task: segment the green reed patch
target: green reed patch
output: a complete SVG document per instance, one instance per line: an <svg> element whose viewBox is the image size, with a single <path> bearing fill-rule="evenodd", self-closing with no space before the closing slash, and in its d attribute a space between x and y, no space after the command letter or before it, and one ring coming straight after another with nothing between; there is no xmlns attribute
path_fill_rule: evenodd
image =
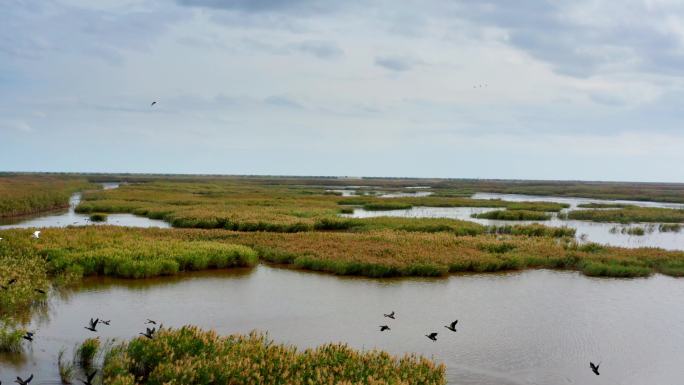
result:
<svg viewBox="0 0 684 385"><path fill-rule="evenodd" d="M204 331L192 326L186 326L179 329L164 329L157 332L154 339L137 338L112 348L105 356L103 374L105 383L117 385L150 384L205 384L210 383L239 385L286 384L296 385L323 384L358 384L381 385L410 383L430 385L446 385L445 366L423 357L415 355L396 357L382 351L357 351L344 344L328 344L300 351L296 346L275 343L265 335L253 332L248 335L219 336L213 331Z"/></svg>

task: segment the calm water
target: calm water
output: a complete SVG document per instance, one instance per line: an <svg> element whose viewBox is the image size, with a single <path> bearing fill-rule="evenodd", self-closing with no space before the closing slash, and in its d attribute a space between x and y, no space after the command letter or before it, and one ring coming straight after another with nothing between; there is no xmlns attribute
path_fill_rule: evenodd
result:
<svg viewBox="0 0 684 385"><path fill-rule="evenodd" d="M5 219L0 222L0 229L21 228L33 228L58 227L92 225L110 225L134 227L156 227L165 228L172 227L167 222L129 214L109 214L106 222L93 222L89 220L89 214L76 214L75 209L81 201L81 194L77 193L71 196L68 209L47 214L42 214L35 216ZM120 185L116 183L103 183L103 189L110 189L116 188Z"/></svg>
<svg viewBox="0 0 684 385"><path fill-rule="evenodd" d="M0 380L7 383L17 375L36 374L36 383L56 382L58 374L55 363L58 350L94 335L83 328L90 317L112 318L112 326L99 326L101 338L129 338L144 330L145 318L153 318L169 326L192 324L215 329L221 334L244 333L254 329L266 331L277 341L308 347L335 341L346 342L357 348L382 348L394 353L415 352L430 356L447 365L449 384L632 384L681 384L684 372L684 287L682 280L659 275L646 279L621 280L588 278L575 273L540 270L509 274L452 276L447 279L416 279L388 280L352 279L260 266L236 273L202 273L180 277L137 281L101 279L87 281L80 289L55 295L49 302L48 314L33 321L31 327L37 330L36 339L23 360L0 355ZM601 377L594 377L588 366L589 360L601 362ZM459 319L458 332L452 333L441 326L454 319ZM438 341L434 343L422 336L432 331L439 332ZM396 310L397 320L383 318L382 313ZM391 332L380 333L377 326L389 323Z"/></svg>

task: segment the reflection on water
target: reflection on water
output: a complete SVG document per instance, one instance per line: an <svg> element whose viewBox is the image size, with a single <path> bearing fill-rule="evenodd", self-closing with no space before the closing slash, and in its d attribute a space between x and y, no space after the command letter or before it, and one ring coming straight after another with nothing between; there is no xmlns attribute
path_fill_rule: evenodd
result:
<svg viewBox="0 0 684 385"><path fill-rule="evenodd" d="M415 352L430 356L447 365L450 384L590 384L598 381L588 367L589 361L602 362L601 383L631 385L680 383L684 370L681 351L684 344L684 313L681 302L684 292L681 280L659 275L646 279L592 279L576 273L539 270L507 274L453 276L440 280L422 279L381 280L346 278L261 266L253 270L234 273L210 273L186 275L179 278L144 280L90 280L81 288L61 297L51 298L50 320L35 321L30 327L37 329L36 340L22 362L0 360L0 380L7 381L17 375L36 374L37 383L55 381L58 375L55 363L58 350L94 335L82 328L91 316L112 320L110 327L100 326L100 338L131 338L144 329L145 318L152 318L174 327L189 323L217 330L220 334L245 333L253 329L265 330L277 341L308 347L334 341L346 342L357 348L380 348L395 353ZM459 318L458 333L449 332L442 325ZM439 333L436 344L423 337L432 330ZM378 324L391 324L391 332L379 333ZM397 320L388 320L381 315L396 310Z"/></svg>
<svg viewBox="0 0 684 385"><path fill-rule="evenodd" d="M110 225L134 227L154 227L167 228L171 226L166 222L161 220L151 219L131 214L109 214L106 222L91 222L88 214L81 214L74 212L81 200L81 194L77 193L71 196L68 209L47 214L43 213L39 215L16 218L12 218L4 219L0 224L0 229L21 228L65 227L70 226L97 225ZM103 189L111 189L119 187L119 183L103 183Z"/></svg>

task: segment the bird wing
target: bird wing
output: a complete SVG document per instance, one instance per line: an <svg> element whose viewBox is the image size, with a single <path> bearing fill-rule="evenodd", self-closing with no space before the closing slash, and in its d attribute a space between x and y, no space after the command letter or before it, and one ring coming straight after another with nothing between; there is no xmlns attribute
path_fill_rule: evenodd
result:
<svg viewBox="0 0 684 385"><path fill-rule="evenodd" d="M27 377L26 383L28 383L33 379L33 375L32 373L28 379Z"/></svg>
<svg viewBox="0 0 684 385"><path fill-rule="evenodd" d="M458 320L456 320L451 323L451 328L455 328L455 327L458 322Z"/></svg>

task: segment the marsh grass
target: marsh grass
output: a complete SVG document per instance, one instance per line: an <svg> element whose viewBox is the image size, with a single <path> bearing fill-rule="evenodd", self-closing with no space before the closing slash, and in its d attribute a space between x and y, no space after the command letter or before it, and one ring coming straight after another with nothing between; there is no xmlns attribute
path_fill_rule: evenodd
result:
<svg viewBox="0 0 684 385"><path fill-rule="evenodd" d="M549 220L551 217L551 215L543 212L526 210L494 210L496 211L483 212L485 213L472 214L471 217L481 219L504 220L522 221L525 220Z"/></svg>
<svg viewBox="0 0 684 385"><path fill-rule="evenodd" d="M81 367L85 369L89 369L92 365L97 354L100 348L100 342L99 338L88 338L78 345L75 351L78 362Z"/></svg>
<svg viewBox="0 0 684 385"><path fill-rule="evenodd" d="M333 217L341 213L353 213L353 206L363 207L368 210L400 210L418 206L439 207L499 207L514 210L543 211L559 211L567 205L550 202L509 202L498 200L480 200L456 197L416 197L382 198L371 196L342 198L324 193L325 189L307 189L304 195L301 188L273 184L255 184L249 181L200 182L182 183L171 181L156 181L137 185L126 185L117 189L85 193L76 211L80 213L103 213L126 212L166 221L175 227L212 229L219 228L236 231L301 232L317 230L317 223L326 218Z"/></svg>
<svg viewBox="0 0 684 385"><path fill-rule="evenodd" d="M17 353L23 351L22 342L22 337L25 333L25 330L18 328L13 327L7 324L0 320L0 352L13 353Z"/></svg>
<svg viewBox="0 0 684 385"><path fill-rule="evenodd" d="M68 207L69 199L72 193L89 188L97 188L98 186L89 183L83 178L29 175L18 175L16 176L0 176L0 217L17 216L30 214L60 208Z"/></svg>
<svg viewBox="0 0 684 385"><path fill-rule="evenodd" d="M70 360L65 359L66 349L61 349L58 354L57 363L59 373L62 384L71 384L74 378L74 366L73 361L68 361Z"/></svg>
<svg viewBox="0 0 684 385"><path fill-rule="evenodd" d="M186 326L179 329L166 329L156 333L154 340L138 338L114 347L105 354L103 370L103 383L122 385L144 384L203 384L208 383L242 385L281 384L299 385L312 384L365 384L374 385L409 384L446 385L445 366L420 356L410 355L395 357L381 350L357 351L344 344L328 344L302 351L294 346L272 342L266 335L255 332L245 335L218 336L214 331L204 331L192 326Z"/></svg>
<svg viewBox="0 0 684 385"><path fill-rule="evenodd" d="M647 222L681 223L684 222L684 210L680 209L657 208L649 207L636 207L632 207L610 210L576 210L570 211L567 215L568 219L587 220L597 222L608 222L624 223Z"/></svg>
<svg viewBox="0 0 684 385"><path fill-rule="evenodd" d="M618 208L624 208L637 207L635 206L630 204L618 203L581 203L583 204L578 204L577 207L582 208L594 208L592 209L601 208L605 209Z"/></svg>

